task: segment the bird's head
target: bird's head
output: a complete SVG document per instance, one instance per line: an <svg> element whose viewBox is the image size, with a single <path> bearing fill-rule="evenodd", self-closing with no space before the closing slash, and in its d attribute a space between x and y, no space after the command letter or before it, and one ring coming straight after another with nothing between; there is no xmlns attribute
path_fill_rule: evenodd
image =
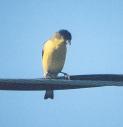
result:
<svg viewBox="0 0 123 127"><path fill-rule="evenodd" d="M63 30L59 30L58 32L62 38L63 38L65 42L71 44L72 36L70 32L68 30L62 29Z"/></svg>
<svg viewBox="0 0 123 127"><path fill-rule="evenodd" d="M53 37L57 38L58 39L62 42L65 42L67 45L67 43L71 44L72 37L70 32L66 30L62 29L63 30L59 30L59 31L55 33Z"/></svg>

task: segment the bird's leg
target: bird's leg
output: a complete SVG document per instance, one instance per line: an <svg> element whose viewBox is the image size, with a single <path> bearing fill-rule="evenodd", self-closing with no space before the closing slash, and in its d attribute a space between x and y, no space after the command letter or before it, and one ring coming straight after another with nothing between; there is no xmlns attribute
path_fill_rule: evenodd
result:
<svg viewBox="0 0 123 127"><path fill-rule="evenodd" d="M59 72L63 74L64 74L65 79L71 80L70 79L70 75L64 72Z"/></svg>

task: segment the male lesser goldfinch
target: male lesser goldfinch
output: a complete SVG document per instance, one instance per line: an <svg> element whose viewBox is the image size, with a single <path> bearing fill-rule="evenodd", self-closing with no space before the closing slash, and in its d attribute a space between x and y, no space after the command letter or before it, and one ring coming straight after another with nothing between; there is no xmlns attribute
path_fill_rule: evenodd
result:
<svg viewBox="0 0 123 127"><path fill-rule="evenodd" d="M61 71L64 65L65 60L66 56L67 47L66 46L68 42L70 44L72 37L70 32L66 30L62 29L63 30L60 30L53 35L49 40L45 42L43 47L42 54L42 61L44 74L44 78L57 78L58 74L58 73L62 73ZM46 90L46 92L44 98L45 99L51 98L52 100L54 97L54 95L53 90Z"/></svg>

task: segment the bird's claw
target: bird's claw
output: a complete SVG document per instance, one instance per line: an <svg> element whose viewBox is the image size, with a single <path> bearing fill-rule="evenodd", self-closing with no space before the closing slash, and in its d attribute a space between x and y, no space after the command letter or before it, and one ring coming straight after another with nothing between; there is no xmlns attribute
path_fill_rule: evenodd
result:
<svg viewBox="0 0 123 127"><path fill-rule="evenodd" d="M64 78L68 80L70 80L70 75L68 75L68 74L64 72L59 72L63 74L64 74Z"/></svg>

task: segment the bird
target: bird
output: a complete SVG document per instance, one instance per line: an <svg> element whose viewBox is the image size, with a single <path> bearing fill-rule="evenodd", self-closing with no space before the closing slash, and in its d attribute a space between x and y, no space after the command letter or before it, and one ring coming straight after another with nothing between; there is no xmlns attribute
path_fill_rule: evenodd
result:
<svg viewBox="0 0 123 127"><path fill-rule="evenodd" d="M66 29L62 29L56 32L45 42L44 41L42 52L42 61L44 76L45 79L53 79L57 78L59 73L63 73L65 76L69 74L62 72L63 67L65 62L67 49L67 44L71 44L72 37L71 33L67 30ZM53 90L49 89L47 89L45 94L44 99L48 99L48 98L52 99L54 98L54 94Z"/></svg>

